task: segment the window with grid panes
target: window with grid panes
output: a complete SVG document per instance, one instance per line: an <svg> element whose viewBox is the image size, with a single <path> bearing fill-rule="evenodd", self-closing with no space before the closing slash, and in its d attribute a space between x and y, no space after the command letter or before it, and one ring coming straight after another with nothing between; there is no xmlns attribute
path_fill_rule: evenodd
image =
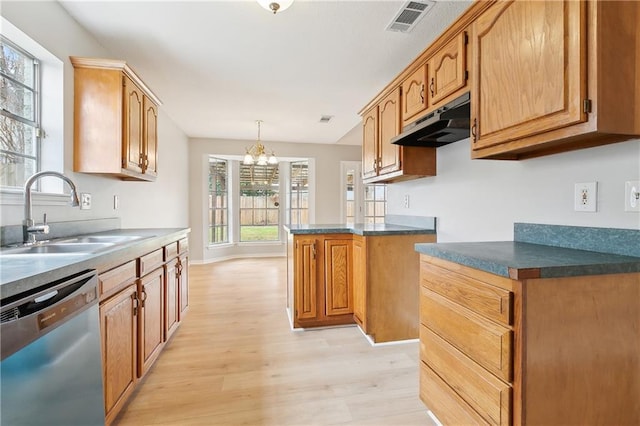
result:
<svg viewBox="0 0 640 426"><path fill-rule="evenodd" d="M373 184L364 186L364 223L384 223L384 220L386 212L386 184Z"/></svg>
<svg viewBox="0 0 640 426"><path fill-rule="evenodd" d="M229 242L228 202L228 161L222 159L210 158L209 163L209 244L220 244Z"/></svg>
<svg viewBox="0 0 640 426"><path fill-rule="evenodd" d="M309 188L308 161L290 162L290 200L289 223L293 225L304 224L309 224Z"/></svg>
<svg viewBox="0 0 640 426"><path fill-rule="evenodd" d="M279 172L278 165L260 165L256 164L248 165L240 163L240 205L239 209L240 221L240 242L279 241Z"/></svg>
<svg viewBox="0 0 640 426"><path fill-rule="evenodd" d="M39 68L37 59L4 37L0 37L0 186L7 187L22 187L29 176L37 172L39 168L40 156L40 113Z"/></svg>

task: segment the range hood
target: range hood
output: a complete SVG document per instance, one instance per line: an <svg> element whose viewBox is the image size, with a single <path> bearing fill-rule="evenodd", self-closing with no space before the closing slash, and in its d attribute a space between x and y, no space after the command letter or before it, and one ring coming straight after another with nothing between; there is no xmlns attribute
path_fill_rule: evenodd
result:
<svg viewBox="0 0 640 426"><path fill-rule="evenodd" d="M470 137L470 93L466 93L461 96L414 122L405 126L401 134L391 139L391 143L404 146L439 147L466 138Z"/></svg>

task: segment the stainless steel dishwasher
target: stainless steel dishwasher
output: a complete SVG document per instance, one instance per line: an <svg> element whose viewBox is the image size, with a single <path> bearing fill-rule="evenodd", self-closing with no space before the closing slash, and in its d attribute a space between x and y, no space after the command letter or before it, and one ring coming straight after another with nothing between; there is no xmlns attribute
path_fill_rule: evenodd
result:
<svg viewBox="0 0 640 426"><path fill-rule="evenodd" d="M77 426L103 425L105 421L103 393L100 330L98 306L97 279L95 271L87 271L52 283L38 291L27 296L19 295L2 302L0 309L0 337L1 341L0 382L0 425L54 425Z"/></svg>

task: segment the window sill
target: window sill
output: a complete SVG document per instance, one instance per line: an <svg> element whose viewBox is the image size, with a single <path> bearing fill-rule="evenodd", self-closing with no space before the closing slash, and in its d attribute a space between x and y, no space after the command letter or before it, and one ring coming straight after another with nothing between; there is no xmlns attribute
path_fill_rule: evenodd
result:
<svg viewBox="0 0 640 426"><path fill-rule="evenodd" d="M56 194L50 193L32 192L32 201L33 205L48 206L61 206L69 204L70 200L70 194ZM0 191L0 205L24 205L24 191L20 190L2 189Z"/></svg>

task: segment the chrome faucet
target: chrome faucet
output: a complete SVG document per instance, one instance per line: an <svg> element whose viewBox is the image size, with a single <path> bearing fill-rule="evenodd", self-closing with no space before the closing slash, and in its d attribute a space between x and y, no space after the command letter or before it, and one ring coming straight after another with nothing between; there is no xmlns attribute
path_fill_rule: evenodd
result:
<svg viewBox="0 0 640 426"><path fill-rule="evenodd" d="M71 206L80 206L76 186L72 180L60 173L53 171L43 171L35 174L28 178L24 187L24 210L23 233L23 242L27 245L36 243L36 238L35 234L49 234L49 227L46 220L46 213L44 216L44 223L39 225L35 225L32 214L31 187L35 181L42 177L47 176L57 177L66 182L69 186L71 190L70 196L71 198Z"/></svg>

